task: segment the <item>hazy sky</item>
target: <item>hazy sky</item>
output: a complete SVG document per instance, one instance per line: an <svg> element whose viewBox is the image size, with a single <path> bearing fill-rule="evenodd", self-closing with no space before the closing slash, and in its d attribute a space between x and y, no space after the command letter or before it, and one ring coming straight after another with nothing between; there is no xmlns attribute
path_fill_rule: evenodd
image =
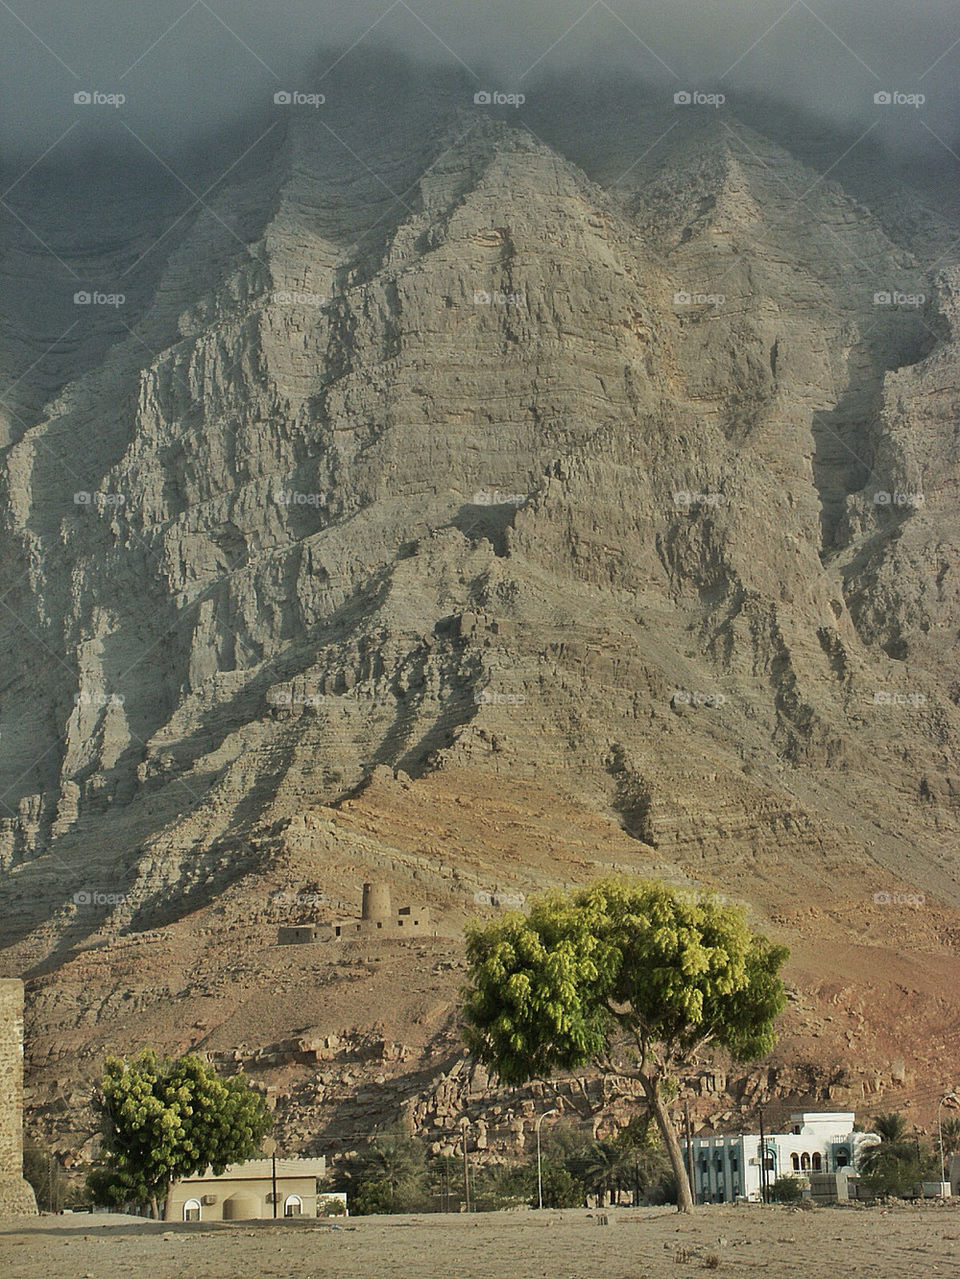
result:
<svg viewBox="0 0 960 1279"><path fill-rule="evenodd" d="M121 119L150 145L170 155L182 142L270 102L275 91L323 92L322 71L308 68L318 48L383 47L463 66L477 87L534 93L538 76L587 69L598 77L627 68L667 89L725 93L734 108L737 91L764 90L811 106L847 123L876 117L875 92L924 96L924 104L880 104L908 140L931 141L931 130L953 145L960 94L960 11L955 0L516 0L179 0L0 0L0 63L4 152L27 165L52 146L51 159L110 134ZM77 92L125 96L124 104L73 102Z"/></svg>

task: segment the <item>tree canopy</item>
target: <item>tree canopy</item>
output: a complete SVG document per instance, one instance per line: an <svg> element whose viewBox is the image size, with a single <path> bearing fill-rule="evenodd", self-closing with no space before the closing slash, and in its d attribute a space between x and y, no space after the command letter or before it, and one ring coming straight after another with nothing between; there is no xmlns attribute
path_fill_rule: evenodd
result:
<svg viewBox="0 0 960 1279"><path fill-rule="evenodd" d="M256 1155L273 1121L264 1098L242 1074L223 1079L195 1054L175 1059L146 1048L134 1058L106 1056L98 1101L103 1125L102 1166L93 1170L88 1180L91 1190L99 1200L118 1205L129 1202L151 1206L155 1216L172 1182L211 1168L218 1175L230 1164Z"/></svg>
<svg viewBox="0 0 960 1279"><path fill-rule="evenodd" d="M638 1080L664 1138L681 1191L681 1208L690 1207L691 1199L676 1134L664 1103L670 1077L707 1045L725 1049L737 1061L753 1060L768 1054L775 1042L774 1022L786 1003L779 971L789 952L749 928L743 909L652 882L608 879L566 895L557 893L535 901L527 915L515 912L493 922L468 924L466 949L470 978L464 1004L465 1040L475 1056L495 1069L504 1082L512 1085L594 1063L604 1074Z"/></svg>

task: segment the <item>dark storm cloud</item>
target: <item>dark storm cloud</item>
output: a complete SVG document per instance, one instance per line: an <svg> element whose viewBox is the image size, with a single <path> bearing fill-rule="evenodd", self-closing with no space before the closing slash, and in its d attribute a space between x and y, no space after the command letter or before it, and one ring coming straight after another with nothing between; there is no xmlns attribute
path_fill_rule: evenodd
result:
<svg viewBox="0 0 960 1279"><path fill-rule="evenodd" d="M526 0L522 2L447 0L24 0L0 0L0 61L5 155L28 165L49 147L51 159L132 132L165 156L269 103L277 90L322 91L324 64L314 62L318 50L387 48L460 68L475 85L531 93L542 76L602 79L625 71L673 91L723 92L734 109L737 93L765 93L803 105L844 124L872 123L884 107L883 127L917 143L956 137L960 25L955 0L658 0ZM924 104L873 102L877 92L925 98Z"/></svg>

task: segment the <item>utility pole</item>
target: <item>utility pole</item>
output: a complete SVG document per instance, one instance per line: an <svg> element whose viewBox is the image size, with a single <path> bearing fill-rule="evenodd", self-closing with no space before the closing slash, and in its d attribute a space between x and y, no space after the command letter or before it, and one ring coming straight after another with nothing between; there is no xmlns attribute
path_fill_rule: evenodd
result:
<svg viewBox="0 0 960 1279"><path fill-rule="evenodd" d="M760 1144L760 1177L761 1199L764 1204L767 1202L766 1148L765 1143L763 1120L763 1109L759 1106Z"/></svg>
<svg viewBox="0 0 960 1279"><path fill-rule="evenodd" d="M465 1118L462 1123L463 1156L464 1164L464 1188L466 1213L471 1212L470 1203L469 1169L468 1156L468 1127L469 1121Z"/></svg>
<svg viewBox="0 0 960 1279"><path fill-rule="evenodd" d="M684 1106L685 1129L687 1150L687 1169L691 1193L695 1207L698 1202L695 1184L694 1161L691 1128L689 1114L689 1102L685 1099Z"/></svg>
<svg viewBox="0 0 960 1279"><path fill-rule="evenodd" d="M269 1137L262 1144L262 1151L270 1155L272 1162L272 1191L273 1217L277 1219L278 1213L278 1208L276 1158L276 1153L278 1144L275 1138Z"/></svg>

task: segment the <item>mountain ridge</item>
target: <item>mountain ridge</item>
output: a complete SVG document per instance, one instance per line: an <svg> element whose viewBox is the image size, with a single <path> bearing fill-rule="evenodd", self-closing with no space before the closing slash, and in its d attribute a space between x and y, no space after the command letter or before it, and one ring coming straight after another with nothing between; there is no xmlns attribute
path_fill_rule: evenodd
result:
<svg viewBox="0 0 960 1279"><path fill-rule="evenodd" d="M89 364L0 455L1 557L9 583L0 629L5 678L0 700L0 903L9 922L3 966L34 974L38 992L97 949L171 929L196 964L211 962L205 940L249 928L263 948L276 919L262 908L263 886L290 871L343 903L358 873L383 868L430 900L454 931L471 905L456 884L471 862L457 835L456 787L534 812L556 805L594 851L551 864L530 828L490 859L487 875L533 892L614 866L726 891L811 944L795 900L814 900L831 974L867 919L880 949L902 947L901 924L872 899L893 884L930 901L916 954L941 956L959 904L953 854L960 818L957 686L956 347L958 268L949 262L926 275L859 200L735 118L679 120L662 155L614 175L598 143L605 186L516 120L490 119L453 87L439 109L404 95L401 76L389 129L359 83L334 117L300 115L226 177L204 208L179 223L133 314L107 317L109 337L83 338ZM441 839L424 813L388 820L408 795L428 795L449 817ZM59 1023L45 993L35 1012L42 1046ZM202 985L195 972L177 997L191 1010ZM361 837L348 815L360 808L374 833ZM93 910L76 892L112 898Z"/></svg>

